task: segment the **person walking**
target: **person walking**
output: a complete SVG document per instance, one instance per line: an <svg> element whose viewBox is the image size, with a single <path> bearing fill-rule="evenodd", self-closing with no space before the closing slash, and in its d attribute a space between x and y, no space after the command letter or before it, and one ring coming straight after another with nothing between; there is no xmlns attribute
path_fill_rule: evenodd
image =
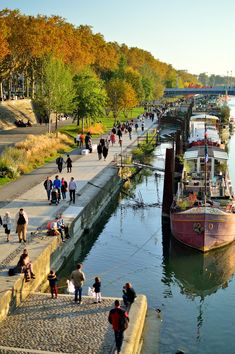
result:
<svg viewBox="0 0 235 354"><path fill-rule="evenodd" d="M57 299L58 295L58 285L57 287L58 280L56 275L54 271L52 270L51 270L47 278L48 279L51 293L51 298L54 298L54 294L55 295L55 299Z"/></svg>
<svg viewBox="0 0 235 354"><path fill-rule="evenodd" d="M94 282L93 287L95 294L95 299L94 303L101 303L101 281L99 277L95 277L95 284Z"/></svg>
<svg viewBox="0 0 235 354"><path fill-rule="evenodd" d="M138 123L135 123L135 128L137 134L138 128Z"/></svg>
<svg viewBox="0 0 235 354"><path fill-rule="evenodd" d="M90 132L87 132L86 136L85 137L85 145L86 149L90 150L89 149L90 141L91 140L91 136Z"/></svg>
<svg viewBox="0 0 235 354"><path fill-rule="evenodd" d="M16 233L18 233L19 242L21 243L22 242L22 238L25 243L26 243L27 226L28 224L28 217L25 211L24 211L22 207L17 214L15 218L16 228Z"/></svg>
<svg viewBox="0 0 235 354"><path fill-rule="evenodd" d="M49 176L48 176L44 183L43 184L45 189L47 193L48 202L50 200L51 192L53 183L52 182L52 181Z"/></svg>
<svg viewBox="0 0 235 354"><path fill-rule="evenodd" d="M132 127L130 124L128 127L129 137L129 139L132 140Z"/></svg>
<svg viewBox="0 0 235 354"><path fill-rule="evenodd" d="M122 136L123 135L121 129L119 128L117 132L117 134L119 139L119 141Z"/></svg>
<svg viewBox="0 0 235 354"><path fill-rule="evenodd" d="M119 140L119 144L121 148L122 146L123 139L122 136L120 136Z"/></svg>
<svg viewBox="0 0 235 354"><path fill-rule="evenodd" d="M61 192L63 200L67 199L66 198L66 193L68 190L68 185L66 181L65 181L63 177L61 180Z"/></svg>
<svg viewBox="0 0 235 354"><path fill-rule="evenodd" d="M85 275L83 271L82 273L82 264L77 264L77 268L71 274L70 279L73 283L75 288L75 297L74 299L75 303L82 304L82 287L84 283L85 279Z"/></svg>
<svg viewBox="0 0 235 354"><path fill-rule="evenodd" d="M76 139L77 146L80 146L80 138L81 134L79 133L78 133L75 139Z"/></svg>
<svg viewBox="0 0 235 354"><path fill-rule="evenodd" d="M114 145L116 141L116 137L114 133L113 134L113 130L110 136L110 141L111 139L112 147Z"/></svg>
<svg viewBox="0 0 235 354"><path fill-rule="evenodd" d="M56 165L57 163L59 173L61 173L62 172L64 160L62 156L60 155L56 160Z"/></svg>
<svg viewBox="0 0 235 354"><path fill-rule="evenodd" d="M70 204L73 200L73 204L75 204L75 194L77 187L75 180L74 182L74 177L71 177L71 179L69 183L69 188L70 200Z"/></svg>
<svg viewBox="0 0 235 354"><path fill-rule="evenodd" d="M6 212L2 220L2 224L4 229L5 229L5 233L7 238L7 242L9 242L10 236L12 225L10 214L9 212Z"/></svg>
<svg viewBox="0 0 235 354"><path fill-rule="evenodd" d="M100 143L102 146L102 148L105 144L105 139L102 137L101 136Z"/></svg>
<svg viewBox="0 0 235 354"><path fill-rule="evenodd" d="M67 169L67 173L71 173L72 171L72 161L69 155L67 155L67 159L65 163L66 163Z"/></svg>
<svg viewBox="0 0 235 354"><path fill-rule="evenodd" d="M97 147L98 159L101 160L102 158L103 147L101 143L99 143Z"/></svg>
<svg viewBox="0 0 235 354"><path fill-rule="evenodd" d="M57 198L56 202L58 205L61 198L61 179L60 181L58 174L57 176L56 174L55 179L53 182L53 187L56 191L57 189Z"/></svg>
<svg viewBox="0 0 235 354"><path fill-rule="evenodd" d="M142 132L144 131L145 123L143 121L141 124L141 128Z"/></svg>
<svg viewBox="0 0 235 354"><path fill-rule="evenodd" d="M108 147L106 143L103 147L103 151L101 152L103 152L104 162L106 160L108 153Z"/></svg>
<svg viewBox="0 0 235 354"><path fill-rule="evenodd" d="M108 318L109 323L112 325L114 331L117 353L120 353L123 341L124 335L124 331L127 327L129 320L129 319L128 315L126 311L120 307L120 303L119 300L115 300L114 304L115 308L110 310Z"/></svg>

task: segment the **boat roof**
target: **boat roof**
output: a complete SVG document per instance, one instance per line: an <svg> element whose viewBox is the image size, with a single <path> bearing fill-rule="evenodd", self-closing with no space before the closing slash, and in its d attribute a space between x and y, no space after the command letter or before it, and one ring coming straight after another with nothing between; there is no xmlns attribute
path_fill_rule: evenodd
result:
<svg viewBox="0 0 235 354"><path fill-rule="evenodd" d="M200 127L199 129L197 128L194 132L194 134L191 134L188 140L189 142L190 143L196 141L200 141L205 139L205 129ZM207 131L207 139L210 141L216 142L220 143L220 139L218 131L215 129L208 128Z"/></svg>
<svg viewBox="0 0 235 354"><path fill-rule="evenodd" d="M207 120L219 120L219 118L217 116L205 114L198 114L196 115L192 115L190 119L191 121L194 120L204 119Z"/></svg>
<svg viewBox="0 0 235 354"><path fill-rule="evenodd" d="M184 159L189 160L193 159L197 159L199 157L205 157L205 145L201 146L194 146L186 150L184 154ZM219 160L228 160L228 155L226 151L225 150L218 147L210 146L208 146L207 149L208 153L208 157L212 157Z"/></svg>

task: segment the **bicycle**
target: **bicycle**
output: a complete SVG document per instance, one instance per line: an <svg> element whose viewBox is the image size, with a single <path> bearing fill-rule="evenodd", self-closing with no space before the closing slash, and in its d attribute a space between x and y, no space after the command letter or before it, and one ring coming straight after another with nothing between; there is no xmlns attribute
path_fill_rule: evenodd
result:
<svg viewBox="0 0 235 354"><path fill-rule="evenodd" d="M37 229L36 230L31 232L31 238L34 237L36 237L40 239L41 240L43 240L47 238L47 231L46 229L41 227L37 227Z"/></svg>

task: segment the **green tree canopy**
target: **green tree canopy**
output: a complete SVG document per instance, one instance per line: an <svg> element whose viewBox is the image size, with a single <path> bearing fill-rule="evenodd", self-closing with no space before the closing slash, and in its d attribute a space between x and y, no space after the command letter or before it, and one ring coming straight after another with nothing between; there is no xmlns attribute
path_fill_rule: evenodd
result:
<svg viewBox="0 0 235 354"><path fill-rule="evenodd" d="M72 75L69 69L59 60L50 58L44 61L43 66L43 74L40 81L40 85L37 91L36 99L36 103L46 111L49 118L49 133L50 131L50 118L52 113L58 113L67 112L71 111L73 107L73 103L74 93L73 86Z"/></svg>
<svg viewBox="0 0 235 354"><path fill-rule="evenodd" d="M103 115L104 111L107 100L107 95L105 90L103 86L103 82L96 75L96 74L89 69L87 69L74 76L74 85L76 94L75 95L74 102L76 106L77 122L78 126L80 120L89 117L93 120L97 117Z"/></svg>

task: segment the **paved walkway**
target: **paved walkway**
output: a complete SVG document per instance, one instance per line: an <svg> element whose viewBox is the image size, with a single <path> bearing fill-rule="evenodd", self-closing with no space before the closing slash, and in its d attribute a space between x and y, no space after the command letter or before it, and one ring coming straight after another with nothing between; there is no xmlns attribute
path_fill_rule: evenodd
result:
<svg viewBox="0 0 235 354"><path fill-rule="evenodd" d="M28 241L27 246L32 260L37 257L38 248L36 244L42 242L47 244L47 240L40 241L40 238L30 237L30 233L40 226L44 224L49 220L53 220L55 216L69 208L68 195L66 200L62 201L58 206L49 205L46 196L46 192L42 183L48 174L48 164L42 168L34 171L34 185L31 187L29 176L22 176L21 180L22 190L15 190L15 184L13 189L13 193L17 193L17 197L9 203L6 204L6 200L9 199L7 194L8 188L12 193L12 184L0 189L0 197L3 207L0 208L0 214L2 217L7 210L13 219L21 206L25 210L29 217L28 236ZM120 155L121 149L117 142L113 147L110 145L109 153L106 161L102 160L98 160L96 149L92 154L82 156L73 163L73 169L70 175L65 170L59 175L68 181L72 175L75 179L78 187L75 206L70 208L73 214L79 210L79 196L82 192L82 188L113 161L115 155ZM0 245L1 249L0 258L0 293L12 287L12 281L6 276L9 266L15 265L25 245L18 243L18 239L13 226L10 242L7 243L3 228L0 228ZM134 132L131 142L127 133L123 138L123 152L136 140L138 134ZM150 128L153 124L152 120L146 119L145 124L146 129ZM53 179L56 173L50 177Z"/></svg>
<svg viewBox="0 0 235 354"><path fill-rule="evenodd" d="M114 298L103 298L102 304L93 304L93 298L89 297L83 297L83 304L79 306L73 302L73 296L67 295L59 295L58 299L51 299L50 294L32 294L16 309L12 315L0 323L0 353L9 354L18 353L23 353L22 348L28 353L47 353L53 354L57 353L92 354L111 354L114 343L114 337L112 329L107 320L110 309L113 306Z"/></svg>

